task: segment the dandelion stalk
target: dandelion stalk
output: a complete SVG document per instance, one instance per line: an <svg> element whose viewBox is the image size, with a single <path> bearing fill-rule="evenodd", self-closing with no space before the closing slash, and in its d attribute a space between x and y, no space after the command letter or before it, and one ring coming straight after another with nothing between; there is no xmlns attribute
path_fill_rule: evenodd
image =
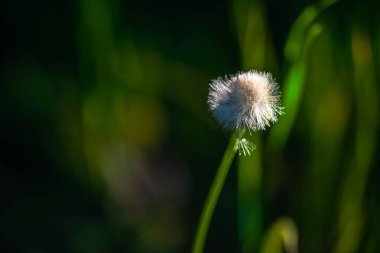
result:
<svg viewBox="0 0 380 253"><path fill-rule="evenodd" d="M234 157L236 152L236 143L238 138L240 138L242 132L237 133L235 132L232 136L223 157L214 179L202 212L196 235L193 245L192 253L199 253L203 252L204 245L211 220L222 189L227 175L231 166Z"/></svg>
<svg viewBox="0 0 380 253"><path fill-rule="evenodd" d="M233 76L213 80L210 85L210 89L208 99L208 105L213 115L225 129L234 131L231 139L218 169L203 209L193 245L192 253L202 253L210 223L228 172L236 152L240 155L249 155L256 147L243 137L246 130L250 133L252 131L263 130L272 123L277 121L277 115L281 115L283 109L280 105L280 96L277 85L272 77L269 73L254 71L252 70L245 73L239 73Z"/></svg>

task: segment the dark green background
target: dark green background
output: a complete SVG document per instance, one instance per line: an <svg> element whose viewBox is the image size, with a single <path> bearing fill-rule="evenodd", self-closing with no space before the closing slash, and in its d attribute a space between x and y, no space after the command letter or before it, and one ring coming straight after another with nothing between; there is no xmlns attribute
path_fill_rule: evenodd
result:
<svg viewBox="0 0 380 253"><path fill-rule="evenodd" d="M237 158L229 175L213 220L206 245L206 252L257 252L269 246L269 252L277 252L278 234L274 223L282 217L289 217L298 229L299 252L380 252L380 177L378 148L380 59L380 5L375 1L339 1L327 7L315 1L254 1L242 0L220 1L107 1L103 0L53 1L8 1L1 2L1 30L0 179L1 204L0 213L0 251L33 253L52 252L189 252L200 213L215 172L227 144L229 133L220 128L211 117L206 104L208 85L211 79L253 68L272 72L284 95L285 114L274 127L261 134L253 134L252 141L258 146L250 158ZM308 24L306 9L314 8L317 14ZM293 54L286 51L287 46L300 53Z"/></svg>

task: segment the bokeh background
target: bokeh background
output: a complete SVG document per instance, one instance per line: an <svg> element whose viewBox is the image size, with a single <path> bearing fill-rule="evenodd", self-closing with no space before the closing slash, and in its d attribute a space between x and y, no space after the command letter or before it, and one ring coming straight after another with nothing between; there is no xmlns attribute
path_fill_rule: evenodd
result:
<svg viewBox="0 0 380 253"><path fill-rule="evenodd" d="M242 70L256 69L272 72L280 86L286 114L268 131L250 136L257 148L251 157L237 157L229 174L213 219L206 244L206 252L298 252L332 252L339 253L362 252L380 252L379 91L380 69L380 4L376 1L237 0L205 1L94 0L60 1L16 1L6 0L1 2L1 49L0 138L1 201L0 216L0 251L31 253L57 252L90 253L117 252L189 252L200 213L216 170L229 138L229 133L220 128L210 115L206 105L208 86L211 79Z"/></svg>

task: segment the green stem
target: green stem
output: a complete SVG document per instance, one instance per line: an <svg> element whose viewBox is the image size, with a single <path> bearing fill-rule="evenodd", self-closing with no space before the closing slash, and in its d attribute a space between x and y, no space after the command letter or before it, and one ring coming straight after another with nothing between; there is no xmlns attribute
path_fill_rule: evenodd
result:
<svg viewBox="0 0 380 253"><path fill-rule="evenodd" d="M206 238L209 226L217 203L222 189L227 175L232 162L236 152L235 148L234 148L237 138L242 135L242 132L238 133L235 132L231 137L231 138L215 177L208 195L207 199L203 208L195 239L193 243L192 253L202 253L203 251Z"/></svg>

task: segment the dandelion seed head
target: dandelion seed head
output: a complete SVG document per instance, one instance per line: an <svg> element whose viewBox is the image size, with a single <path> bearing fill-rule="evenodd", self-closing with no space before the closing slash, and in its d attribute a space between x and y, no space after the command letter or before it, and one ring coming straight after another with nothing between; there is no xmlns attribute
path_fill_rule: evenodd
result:
<svg viewBox="0 0 380 253"><path fill-rule="evenodd" d="M263 130L271 124L277 121L277 117L282 114L282 108L280 105L280 93L277 85L270 73L262 72L252 70L247 72L234 75L229 77L219 78L212 81L210 85L208 100L209 107L213 115L220 124L227 129L245 130L245 129L254 131Z"/></svg>

